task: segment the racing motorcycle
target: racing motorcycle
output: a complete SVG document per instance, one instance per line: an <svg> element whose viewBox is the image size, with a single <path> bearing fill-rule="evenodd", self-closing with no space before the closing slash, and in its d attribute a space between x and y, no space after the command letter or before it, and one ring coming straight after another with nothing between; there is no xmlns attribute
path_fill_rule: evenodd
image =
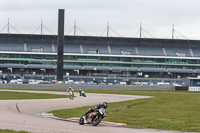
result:
<svg viewBox="0 0 200 133"><path fill-rule="evenodd" d="M70 100L73 100L74 96L72 92L70 90L69 95Z"/></svg>
<svg viewBox="0 0 200 133"><path fill-rule="evenodd" d="M82 90L80 95L86 97L86 95L84 91Z"/></svg>
<svg viewBox="0 0 200 133"><path fill-rule="evenodd" d="M101 108L97 111L89 113L85 116L82 116L79 120L79 124L81 125L88 124L92 124L93 126L97 126L106 115L106 110L103 108Z"/></svg>

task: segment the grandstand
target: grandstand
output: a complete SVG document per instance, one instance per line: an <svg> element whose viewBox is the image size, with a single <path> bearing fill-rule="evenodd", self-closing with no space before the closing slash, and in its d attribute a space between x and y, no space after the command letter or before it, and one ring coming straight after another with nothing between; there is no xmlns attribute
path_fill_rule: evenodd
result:
<svg viewBox="0 0 200 133"><path fill-rule="evenodd" d="M200 40L189 40L167 39L128 38L114 37L103 37L81 36L65 36L64 47L64 75L75 76L90 76L113 77L142 77L159 78L196 77L200 72ZM53 35L44 35L22 34L0 34L0 70L4 74L10 73L15 74L33 74L33 72L39 75L41 74L48 75L56 75L57 49L57 36Z"/></svg>

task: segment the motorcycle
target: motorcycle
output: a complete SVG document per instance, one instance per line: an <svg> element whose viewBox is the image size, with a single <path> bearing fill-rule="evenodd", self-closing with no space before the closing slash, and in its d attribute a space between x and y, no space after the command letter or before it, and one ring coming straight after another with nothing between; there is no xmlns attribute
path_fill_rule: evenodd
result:
<svg viewBox="0 0 200 133"><path fill-rule="evenodd" d="M86 115L87 116L82 116L79 120L79 124L81 125L88 124L92 124L93 126L97 126L106 115L105 111L106 112L107 111L103 108L100 108L98 111L92 112Z"/></svg>
<svg viewBox="0 0 200 133"><path fill-rule="evenodd" d="M86 95L84 91L82 89L80 96L82 96L86 97Z"/></svg>
<svg viewBox="0 0 200 133"><path fill-rule="evenodd" d="M73 100L74 96L72 92L70 90L69 95L70 100Z"/></svg>

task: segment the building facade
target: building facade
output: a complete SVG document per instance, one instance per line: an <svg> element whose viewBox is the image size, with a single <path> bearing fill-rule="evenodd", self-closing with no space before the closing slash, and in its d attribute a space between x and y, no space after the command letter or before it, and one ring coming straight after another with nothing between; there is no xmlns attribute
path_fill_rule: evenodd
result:
<svg viewBox="0 0 200 133"><path fill-rule="evenodd" d="M74 36L65 36L64 47L64 75L71 76L90 76L113 77L139 77L162 78L172 78L195 77L200 74L200 40L184 40L162 39L131 38L107 37ZM19 34L0 34L0 70L2 73L19 74L28 74L51 75L56 75L57 69L57 36L51 35L41 35Z"/></svg>

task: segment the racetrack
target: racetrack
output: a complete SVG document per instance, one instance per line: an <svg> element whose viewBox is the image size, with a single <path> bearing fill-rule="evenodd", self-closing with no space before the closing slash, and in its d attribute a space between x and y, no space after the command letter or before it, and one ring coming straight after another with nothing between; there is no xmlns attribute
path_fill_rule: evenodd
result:
<svg viewBox="0 0 200 133"><path fill-rule="evenodd" d="M50 99L44 99L22 100L0 100L0 129L8 129L20 131L26 131L36 133L96 133L94 132L101 133L160 133L158 132L165 133L171 133L174 131L168 131L148 129L127 128L121 127L116 127L99 125L95 127L88 125L80 125L77 123L65 121L61 121L53 119L44 118L37 114L44 112L60 109L73 108L97 104L101 103L105 101L109 103L122 101L139 99L144 98L151 98L147 96L124 95L108 94L101 94L87 93L87 97L79 97L77 93L74 94L77 96L73 101L68 98ZM40 93L63 94L67 94L64 92L58 92L36 91L18 91L21 92ZM5 91L4 89L0 91ZM17 91L19 90L14 90Z"/></svg>

